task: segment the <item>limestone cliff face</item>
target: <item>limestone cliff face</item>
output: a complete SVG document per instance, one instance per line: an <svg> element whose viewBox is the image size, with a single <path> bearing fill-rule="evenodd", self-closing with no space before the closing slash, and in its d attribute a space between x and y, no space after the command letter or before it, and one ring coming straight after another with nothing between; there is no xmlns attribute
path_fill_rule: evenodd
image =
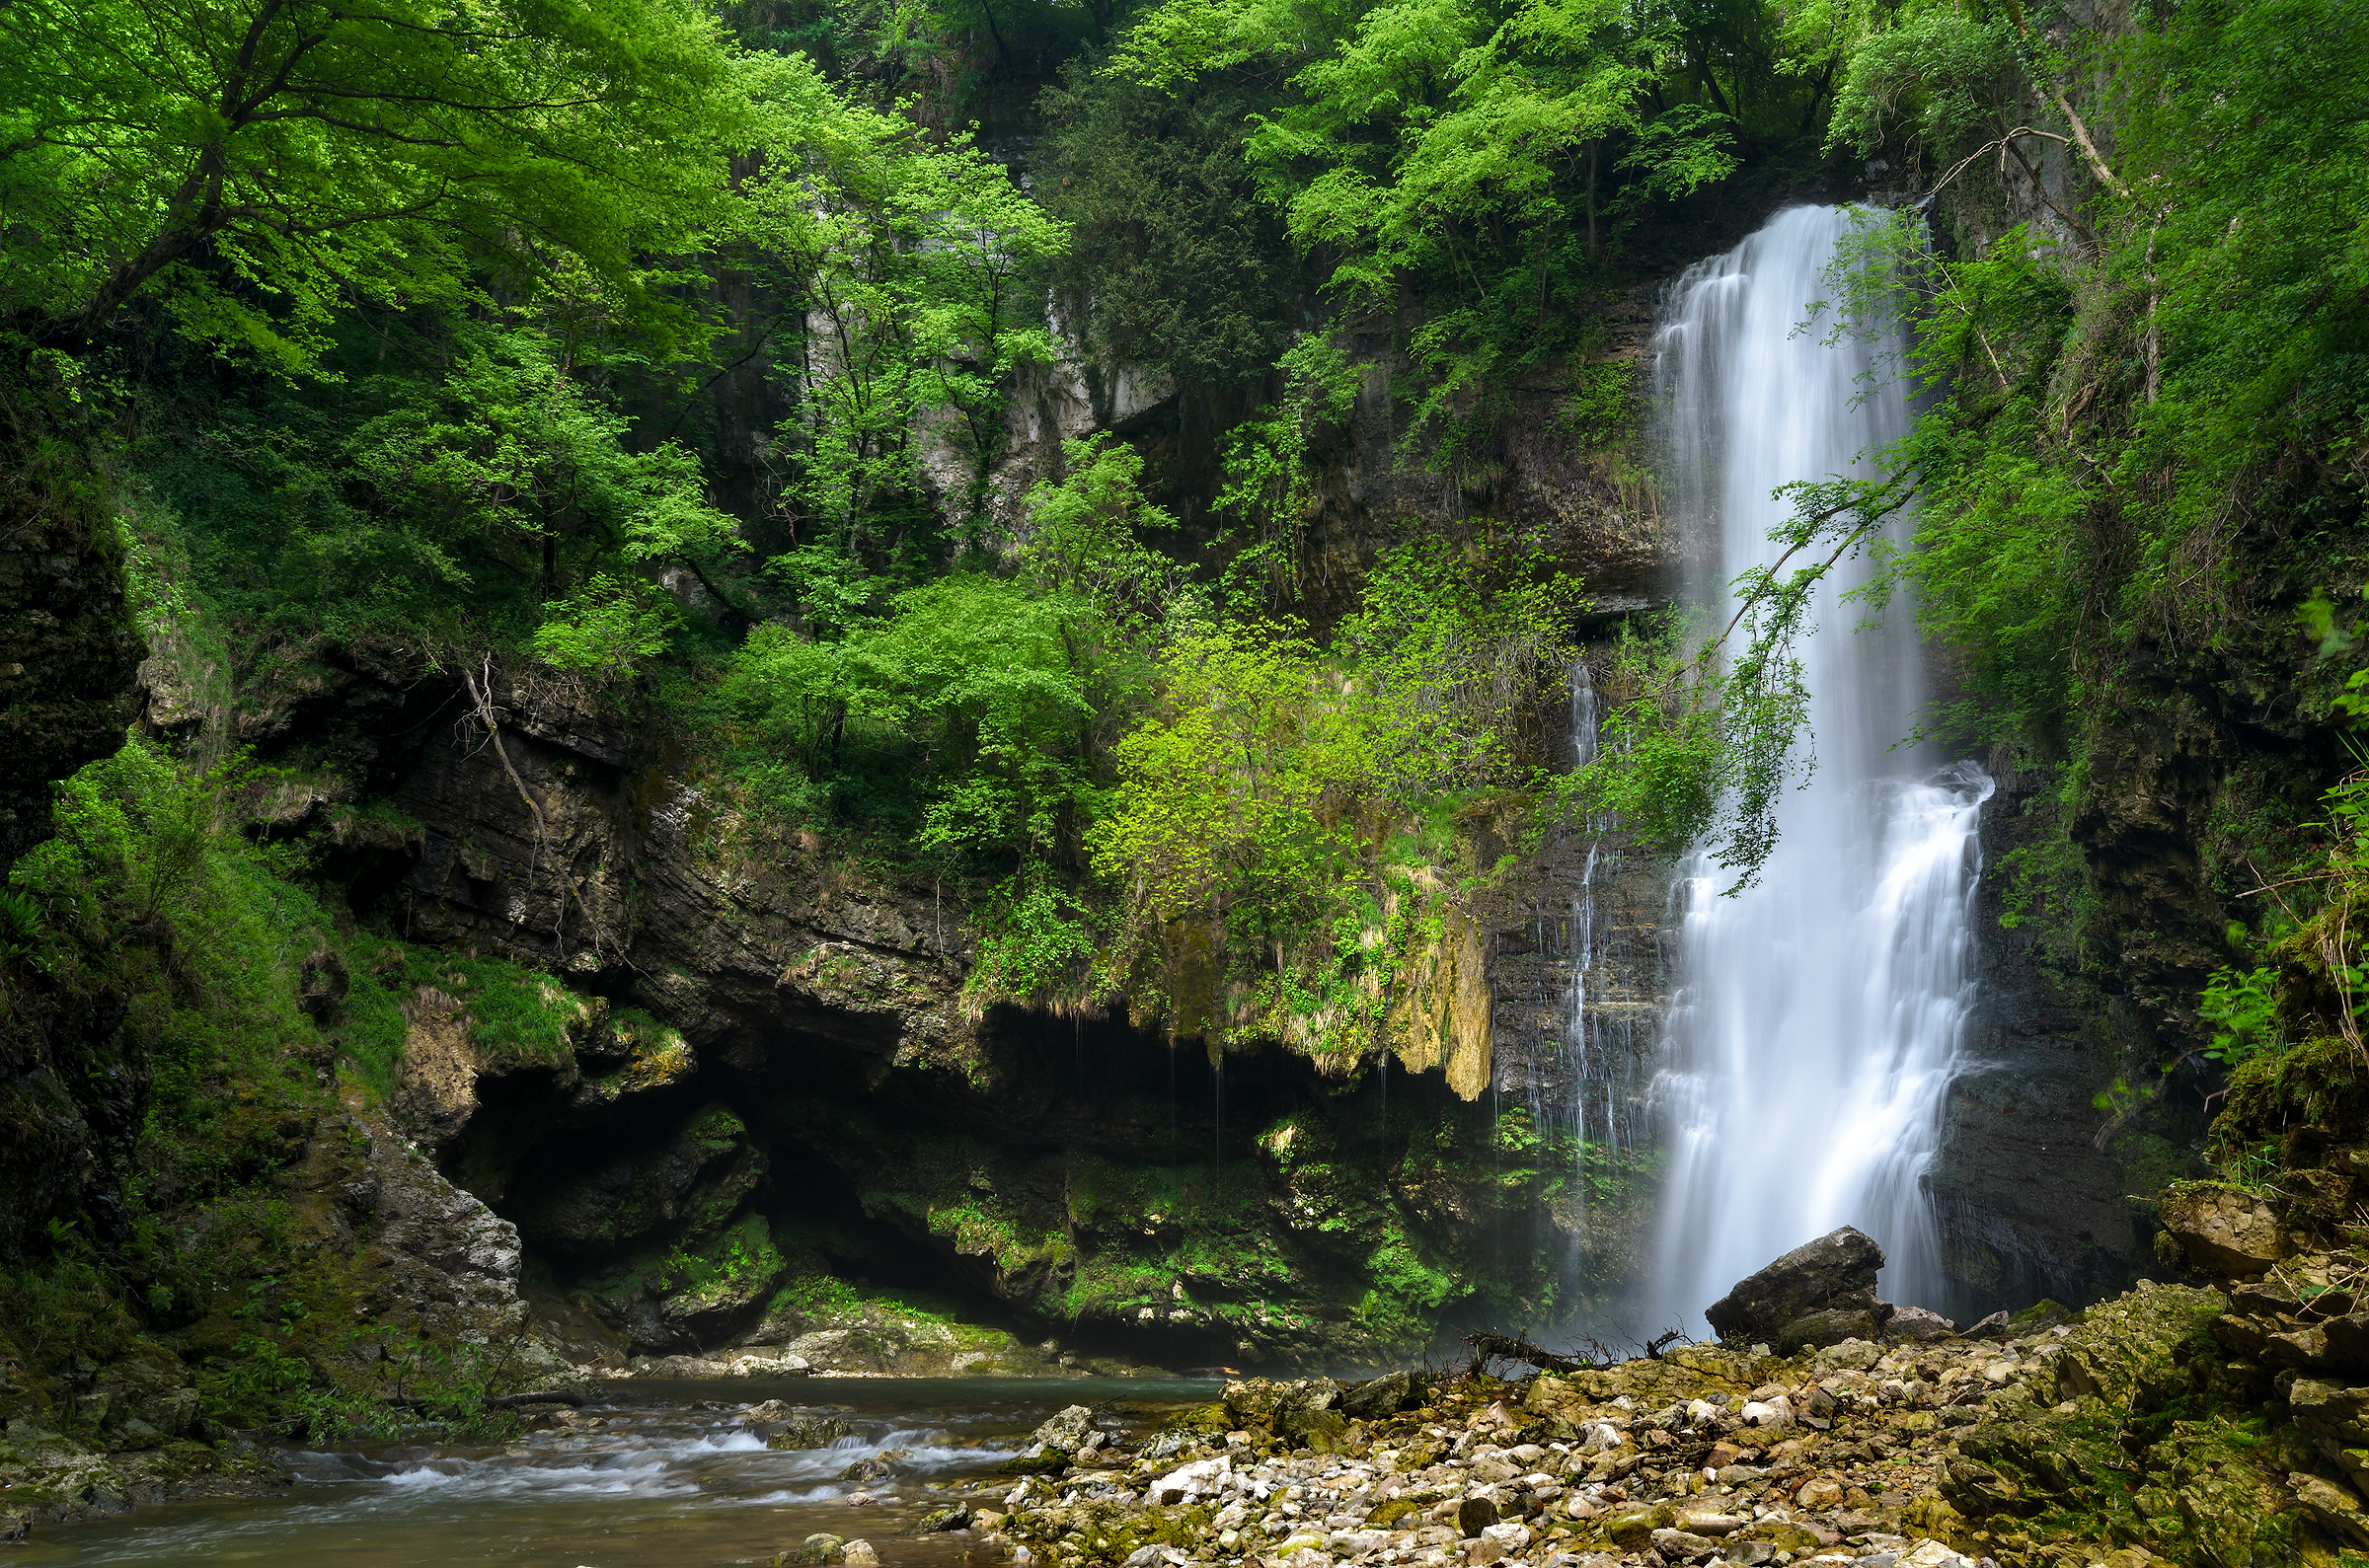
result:
<svg viewBox="0 0 2369 1568"><path fill-rule="evenodd" d="M1654 322L1652 285L1601 297L1603 350L1589 362L1539 367L1509 391L1481 437L1449 455L1436 439L1409 430L1406 406L1390 388L1414 369L1399 348L1416 322L1379 314L1352 321L1340 340L1361 369L1362 384L1347 419L1315 431L1316 494L1299 519L1292 561L1294 610L1321 632L1353 606L1364 571L1385 549L1442 530L1490 530L1532 539L1584 583L1603 617L1668 602L1679 583L1683 543L1659 512L1646 466L1622 436L1597 446L1571 413L1575 377L1611 364L1641 376ZM1220 521L1209 511L1221 481L1210 417L1229 422L1252 415L1266 393L1252 387L1209 398L1184 398L1166 381L1123 367L1100 366L1071 340L1063 360L1018 379L1006 417L1006 447L992 467L990 508L1007 524L1018 521L1029 485L1061 472L1060 443L1101 432L1118 435L1145 452L1165 481L1164 500L1182 520L1179 536L1162 544L1185 556L1214 556ZM950 450L928 468L938 490L955 507L968 474Z"/></svg>
<svg viewBox="0 0 2369 1568"><path fill-rule="evenodd" d="M937 1290L1032 1332L1183 1362L1380 1359L1458 1317L1537 1316L1615 1264L1574 1259L1575 1223L1529 1235L1535 1196L1568 1185L1561 1165L1500 1134L1493 1042L1526 1040L1537 1022L1500 1007L1503 933L1531 923L1502 899L1460 905L1407 1005L1406 1055L1390 1074L1346 1083L1283 1049L1216 1054L1099 1019L981 1009L962 993L976 940L960 900L934 884L882 878L831 858L813 838L744 820L668 754L562 690L476 671L477 688L393 668L358 650L323 646L252 688L234 724L305 771L265 802L268 833L301 842L386 938L385 977L410 949L507 958L532 978L499 999L470 992L457 972L397 997L408 1033L392 1109L442 1169L518 1228L546 1326L593 1359L800 1343L815 1320L814 1291L832 1279ZM498 1024L522 1008L547 1020L559 1045L522 1050Z"/></svg>
<svg viewBox="0 0 2369 1568"><path fill-rule="evenodd" d="M1943 1142L1930 1180L1948 1270L1960 1295L1944 1307L1962 1319L2046 1297L2079 1305L2127 1288L2150 1263L2148 1215L2125 1195L2147 1193L2177 1172L2182 1155L2152 1132L2099 1142L2108 1115L2093 1103L2124 1069L2135 1021L2128 1007L2038 962L2037 922L2006 929L2018 851L2045 850L2051 819L2034 816L2045 776L2019 768L2002 747L1989 758L1996 790L1982 813L1985 876L1976 894L1977 993L1963 1047L1968 1066L1951 1085L1944 1109Z"/></svg>

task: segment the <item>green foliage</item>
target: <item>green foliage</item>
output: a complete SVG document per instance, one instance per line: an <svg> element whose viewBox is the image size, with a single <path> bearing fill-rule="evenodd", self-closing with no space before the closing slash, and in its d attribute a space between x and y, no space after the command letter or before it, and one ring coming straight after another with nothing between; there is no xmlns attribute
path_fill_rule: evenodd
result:
<svg viewBox="0 0 2369 1568"><path fill-rule="evenodd" d="M2276 975L2273 969L2259 968L2243 972L2226 967L2216 972L2206 987L2198 1008L2199 1015L2215 1028L2205 1055L2233 1069L2258 1054L2280 1052L2288 1045L2278 1024Z"/></svg>
<svg viewBox="0 0 2369 1568"><path fill-rule="evenodd" d="M1244 153L1296 247L1329 267L1328 289L1344 313L1390 308L1412 294L1424 308L1404 330L1414 364L1414 431L1459 448L1494 426L1514 378L1547 359L1592 348L1607 249L1649 209L1724 180L1736 170L1737 113L1749 81L1754 106L1766 112L1799 91L1765 40L1777 13L1750 0L1669 11L1643 9L1611 0L1434 0L1299 6L1272 0L1166 0L1143 14L1115 48L1108 71L1131 84L1187 96L1255 80L1271 96L1252 116ZM1813 115L1833 63L1807 95Z"/></svg>
<svg viewBox="0 0 2369 1568"><path fill-rule="evenodd" d="M564 600L546 605L547 618L529 639L529 647L538 658L559 669L588 675L601 684L633 680L639 672L636 660L647 662L666 651L669 632L680 617L671 601L652 585L636 578L618 579L601 571Z"/></svg>
<svg viewBox="0 0 2369 1568"><path fill-rule="evenodd" d="M1468 551L1435 539L1399 548L1378 560L1367 576L1359 609L1340 624L1335 642L1361 694L1358 742L1372 757L1363 767L1378 792L1409 807L1430 796L1526 782L1524 763L1546 750L1539 695L1559 686L1579 651L1570 635L1571 619L1585 606L1576 580L1556 569L1542 550L1497 550L1485 566Z"/></svg>
<svg viewBox="0 0 2369 1568"><path fill-rule="evenodd" d="M797 411L780 431L791 468L783 497L803 538L879 558L908 571L928 560L944 530L922 489L922 464L933 441L951 448L966 474L955 520L975 531L984 505L989 465L1002 448L1006 381L1019 366L1049 362L1053 351L1031 280L1066 244L1066 230L961 134L938 142L901 116L835 105L801 126L813 140L747 183L743 233L780 297L801 302L787 370L798 387Z"/></svg>
<svg viewBox="0 0 2369 1568"><path fill-rule="evenodd" d="M1072 595L1086 604L1113 635L1140 644L1170 619L1190 619L1192 589L1176 563L1142 542L1138 534L1175 528L1174 515L1146 500L1142 488L1143 459L1122 441L1100 433L1064 444L1065 475L1035 482L1026 495L1026 521L1011 553L1021 575L1041 592Z"/></svg>
<svg viewBox="0 0 2369 1568"><path fill-rule="evenodd" d="M910 824L916 848L963 863L1054 851L1091 803L1091 738L1097 713L1086 689L1096 674L1077 638L1092 615L1085 603L1064 595L1039 595L1011 580L965 572L898 594L891 615L832 642L807 642L786 628L765 627L753 633L726 686L728 700L762 725L777 746L815 775L840 779L854 811L917 812Z"/></svg>
<svg viewBox="0 0 2369 1568"><path fill-rule="evenodd" d="M487 1408L489 1398L533 1385L520 1364L517 1345L452 1344L375 1327L347 1329L325 1340L305 1333L301 1320L283 1320L257 1324L237 1341L232 1357L199 1374L198 1385L207 1418L229 1429L275 1429L315 1445L426 1438L441 1442L497 1443L514 1439L522 1427L516 1413ZM322 1365L330 1356L344 1361L365 1345L370 1352L368 1373L325 1376Z"/></svg>
<svg viewBox="0 0 2369 1568"><path fill-rule="evenodd" d="M1344 706L1311 642L1282 628L1256 625L1191 633L1180 637L1163 660L1160 709L1118 744L1120 780L1110 815L1096 826L1091 847L1101 872L1128 886L1129 901L1157 923L1176 921L1209 908L1241 922L1254 948L1300 933L1315 921L1346 865L1352 842L1340 823L1320 818L1317 808L1330 787L1351 784L1356 763L1343 752L1337 717Z"/></svg>
<svg viewBox="0 0 2369 1568"><path fill-rule="evenodd" d="M699 7L583 0L551 6L492 6L460 17L437 5L401 3L360 14L302 0L267 6L30 3L0 14L0 40L13 64L0 95L11 150L0 166L0 203L9 211L0 307L19 342L83 352L136 295L162 297L185 333L290 372L311 367L330 320L348 301L466 300L471 272L562 290L586 313L665 336L688 326L645 258L683 251L726 201L730 157L766 139L764 103L800 65L736 54Z"/></svg>
<svg viewBox="0 0 2369 1568"><path fill-rule="evenodd" d="M775 798L831 802L832 811L863 829L893 834L940 871L1021 877L1008 908L1046 911L1033 866L1073 864L1084 824L1098 812L1113 743L1149 681L1151 650L1170 617L1192 607L1174 566L1139 543L1137 530L1171 523L1140 491L1141 459L1121 444L1101 439L1070 444L1067 475L1032 486L1024 522L1008 548L1014 575L960 570L887 597L884 616L868 611L879 587L843 553L802 552L795 566L815 609L811 637L787 625L755 629L725 678L722 701L762 742L754 767L796 768L813 787L801 790L776 772Z"/></svg>
<svg viewBox="0 0 2369 1568"><path fill-rule="evenodd" d="M1848 144L1863 157L1907 151L1947 157L2021 123L2015 95L2019 76L2015 33L2006 19L1982 20L1955 9L1930 6L1902 12L1896 24L1866 36L1851 52L1827 133L1828 144Z"/></svg>
<svg viewBox="0 0 2369 1568"><path fill-rule="evenodd" d="M1283 397L1228 432L1223 450L1224 482L1215 499L1215 509L1241 526L1243 548L1227 573L1225 600L1237 614L1274 608L1298 596L1301 538L1317 507L1316 458L1323 441L1349 421L1362 382L1362 372L1342 345L1322 335L1303 335L1278 361Z"/></svg>
<svg viewBox="0 0 2369 1568"><path fill-rule="evenodd" d="M987 892L979 916L983 933L965 988L980 997L1045 1004L1072 990L1101 945L1093 911L1070 889L1055 879L1041 862L1033 862Z"/></svg>
<svg viewBox="0 0 2369 1568"><path fill-rule="evenodd" d="M1590 450L1616 446L1636 428L1644 411L1638 383L1638 367L1633 363L1614 361L1583 361L1571 370L1569 391L1561 411L1568 431Z"/></svg>
<svg viewBox="0 0 2369 1568"><path fill-rule="evenodd" d="M1270 96L1255 86L1215 77L1164 92L1098 69L1099 54L1074 58L1036 105L1048 127L1031 154L1034 187L1053 215L1071 225L1071 243L1053 272L1064 315L1101 364L1167 378L1187 398L1262 377L1284 347L1295 264L1272 207L1260 200L1243 150L1246 116Z"/></svg>
<svg viewBox="0 0 2369 1568"><path fill-rule="evenodd" d="M1568 668L1576 584L1559 575L1531 581L1523 557L1485 567L1457 550L1425 543L1388 554L1369 574L1365 608L1345 622L1329 651L1286 624L1248 622L1180 632L1164 651L1153 710L1117 744L1118 785L1087 842L1098 873L1118 890L1124 921L1115 945L1122 964L1154 963L1181 1032L1210 1027L1229 1038L1278 1032L1316 1053L1351 1060L1374 1039L1394 996L1389 982L1413 944L1437 936L1422 895L1396 862L1422 858L1401 831L1409 811L1438 809L1488 789L1534 787L1542 777L1534 704Z"/></svg>
<svg viewBox="0 0 2369 1568"><path fill-rule="evenodd" d="M0 964L12 963L31 955L39 943L45 930L38 904L29 895L12 889L0 888Z"/></svg>
<svg viewBox="0 0 2369 1568"><path fill-rule="evenodd" d="M657 1288L666 1291L710 1291L740 1295L766 1289L781 1276L786 1263L773 1242L763 1216L751 1213L714 1236L698 1239L678 1248L647 1272Z"/></svg>

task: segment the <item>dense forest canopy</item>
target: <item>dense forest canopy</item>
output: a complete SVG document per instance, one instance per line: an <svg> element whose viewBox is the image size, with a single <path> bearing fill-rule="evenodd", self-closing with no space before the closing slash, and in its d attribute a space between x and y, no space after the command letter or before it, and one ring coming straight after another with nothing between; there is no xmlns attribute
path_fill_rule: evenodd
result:
<svg viewBox="0 0 2369 1568"><path fill-rule="evenodd" d="M1179 945L1217 944L1227 1031L1364 1050L1405 934L1438 913L1411 875L1479 853L1464 826L1616 808L1665 848L1709 839L1744 881L1767 856L1775 802L1802 768L1799 611L1819 574L1870 549L1965 670L1934 732L2076 758L2081 714L2136 641L2210 647L2263 613L2232 579L2230 530L2272 516L2295 547L2356 502L2362 386L2362 23L2328 0L2143 7L2110 33L2017 3L1165 0L1143 6L802 4L184 5L125 2L0 14L0 239L13 438L28 452L83 451L124 535L153 638L211 647L244 671L329 638L420 670L540 670L681 746L745 811L976 892L991 937L979 984L1017 999L1125 992L1147 1017L1171 1009ZM1588 590L1484 509L1461 537L1384 551L1353 613L1310 619L1308 522L1361 397L1384 400L1401 467L1451 476L1484 462L1524 378L1558 381L1574 444L1629 463L1645 414L1631 366L1605 358L1609 300L1665 264L1672 226L1855 187L1881 193L1811 331L1897 332L1927 411L1875 478L1804 486L1788 569L1755 579L1732 627L1633 623L1607 661L1610 746L1570 773L1548 741ZM1046 445L1047 463L1015 471L1024 390L1082 357L1150 389L1151 422ZM2357 630L2342 569L2309 582L2333 683ZM1915 497L1916 546L1894 552L1882 525ZM63 849L14 874L54 897ZM2347 691L2308 699L2339 725Z"/></svg>

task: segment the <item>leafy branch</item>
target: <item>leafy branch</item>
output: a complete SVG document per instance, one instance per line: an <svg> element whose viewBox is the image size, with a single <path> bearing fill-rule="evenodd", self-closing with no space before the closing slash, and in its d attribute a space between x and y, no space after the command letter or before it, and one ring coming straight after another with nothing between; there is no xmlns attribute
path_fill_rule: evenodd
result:
<svg viewBox="0 0 2369 1568"><path fill-rule="evenodd" d="M1770 535L1783 548L1774 561L1750 567L1732 580L1737 606L1719 634L1696 643L1675 619L1643 634L1626 633L1600 689L1613 699L1595 759L1560 781L1561 817L1611 811L1663 853L1679 854L1699 845L1734 879L1727 894L1754 886L1778 840L1777 807L1790 782L1805 784L1815 762L1799 746L1807 729L1809 694L1796 651L1820 586L1838 566L1870 547L1918 492L1921 469L1889 461L1875 477L1837 476L1784 485L1776 493L1793 501L1793 515ZM1879 594L1891 578L1881 572L1870 586ZM1815 553L1810 563L1787 569L1798 558Z"/></svg>

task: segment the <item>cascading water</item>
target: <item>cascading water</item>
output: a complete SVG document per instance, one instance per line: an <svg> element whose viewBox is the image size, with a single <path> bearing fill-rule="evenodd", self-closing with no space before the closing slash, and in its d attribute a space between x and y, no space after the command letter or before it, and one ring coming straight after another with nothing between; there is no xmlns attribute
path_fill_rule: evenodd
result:
<svg viewBox="0 0 2369 1568"><path fill-rule="evenodd" d="M1932 1161L1969 997L1969 906L1978 866L1977 813L1992 784L1980 768L1961 763L1935 772L1902 742L1922 702L1921 655L1910 616L1897 609L1870 628L1865 607L1841 597L1865 569L1828 578L1802 655L1810 691L1815 772L1779 809L1780 842L1754 889L1721 897L1732 879L1702 855L1684 866L1680 971L1653 1097L1667 1119L1669 1181L1655 1272L1667 1319L1690 1323L1735 1282L1782 1252L1847 1223L1873 1234L1890 1257L1881 1287L1892 1300L1939 1306L1944 1282L1923 1176ZM1751 565L1777 560L1768 533L1790 513L1770 492L1788 482L1866 472L1865 455L1906 431L1907 398L1870 343L1823 343L1818 328L1800 329L1849 219L1841 208L1799 207L1783 212L1734 251L1692 267L1674 287L1656 342L1656 377L1666 419L1670 500L1683 525L1710 532L1719 547L1701 595L1726 623L1727 583Z"/></svg>

